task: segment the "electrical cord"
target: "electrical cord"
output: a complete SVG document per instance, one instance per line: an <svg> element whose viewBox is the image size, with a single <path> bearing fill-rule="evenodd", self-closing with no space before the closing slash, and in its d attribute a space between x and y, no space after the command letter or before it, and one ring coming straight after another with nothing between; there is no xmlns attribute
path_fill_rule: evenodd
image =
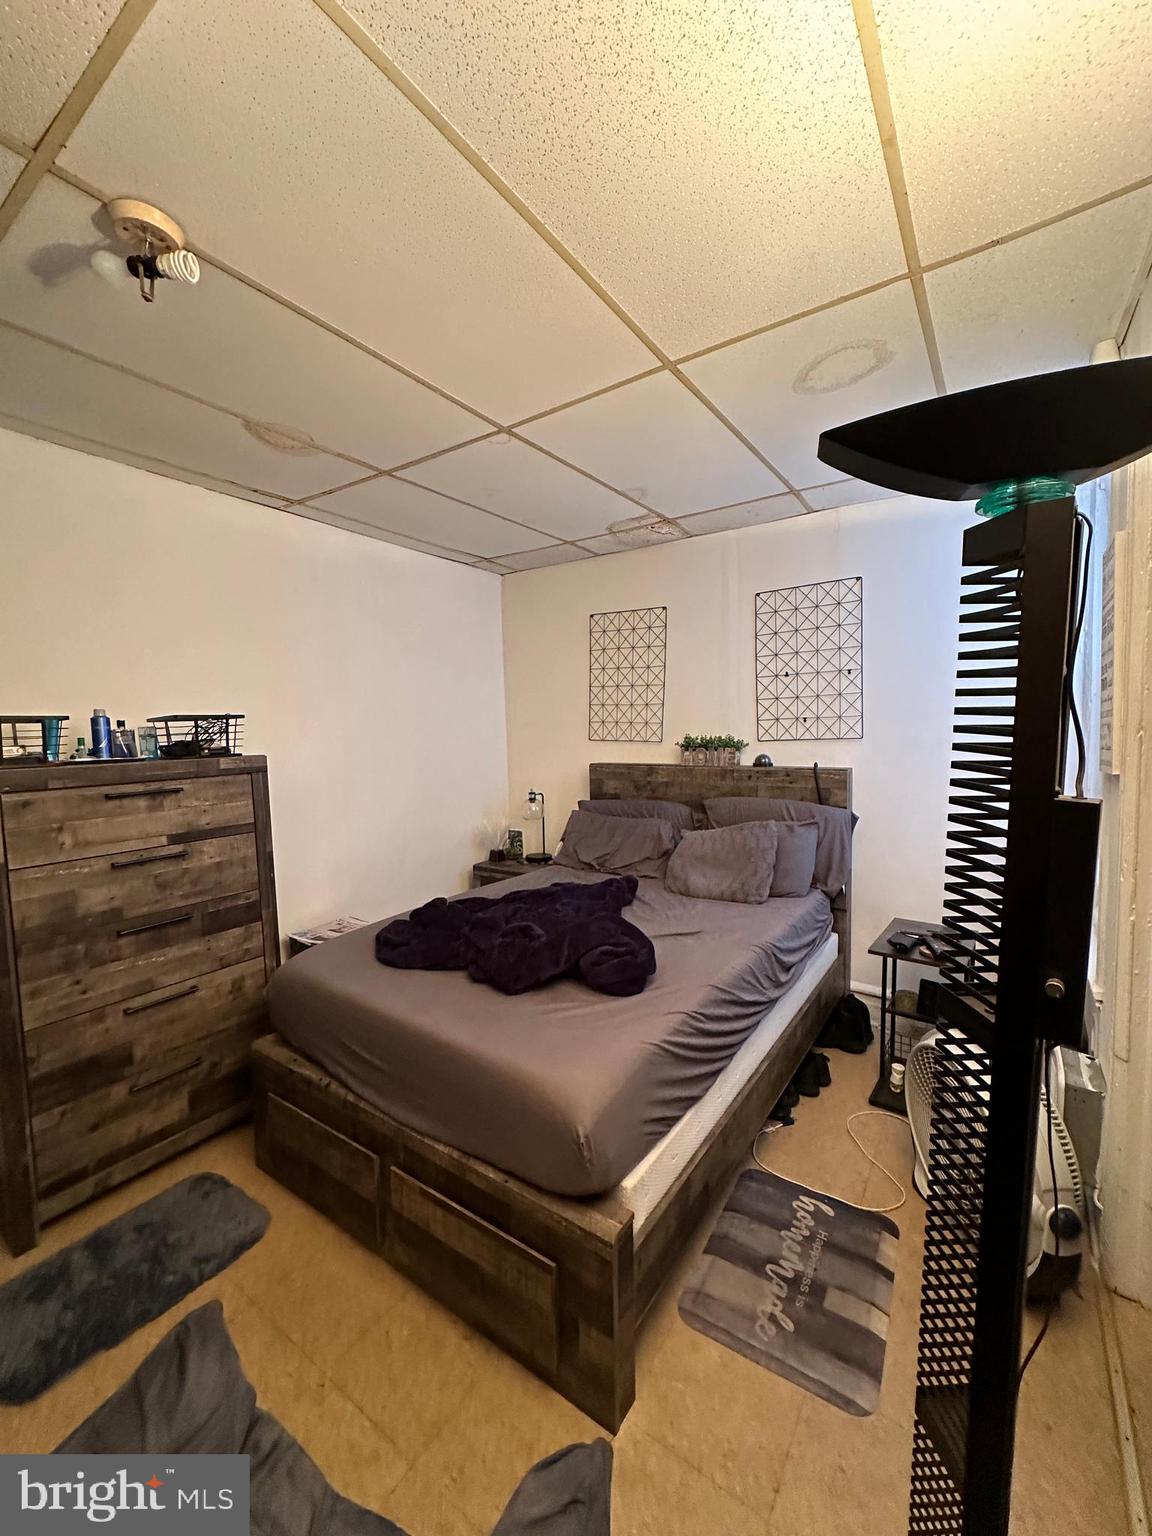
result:
<svg viewBox="0 0 1152 1536"><path fill-rule="evenodd" d="M1065 676L1065 699L1076 740L1077 762L1075 778L1075 797L1083 799L1086 770L1086 741L1075 698L1075 669L1086 612L1094 529L1091 522L1078 508L1074 516L1082 532L1077 567L1077 589L1074 622L1070 639ZM1053 1237L1053 1258L1058 1265L1060 1257L1059 1185L1056 1168L1054 1118L1051 1081L1051 1065L1055 1044L1047 1044L1044 1058L1044 1099L1047 1152L1053 1195L1055 1221L1049 1220ZM1043 1321L1020 1366L1016 1385L1018 1392L1026 1372L1048 1333L1055 1309L1056 1291L1054 1286L1049 1289ZM1042 1233L1042 1256L1045 1237Z"/></svg>
<svg viewBox="0 0 1152 1536"><path fill-rule="evenodd" d="M907 1197L907 1190L897 1177L869 1152L853 1129L853 1122L868 1117L880 1117L896 1121L912 1134L910 1126L905 1117L881 1110L870 1109L855 1112L846 1119L845 1126L849 1135L865 1158L899 1191L899 1199L892 1204L876 1206L863 1206L850 1201L844 1201L842 1196L809 1186L813 1193L853 1205L858 1209L874 1213L886 1213L897 1210L905 1204ZM777 1177L785 1177L766 1165L760 1158L758 1149L761 1138L783 1127L778 1125L764 1128L754 1138L752 1149L753 1160L761 1170Z"/></svg>
<svg viewBox="0 0 1152 1536"><path fill-rule="evenodd" d="M1054 1120L1051 1084L1051 1063L1055 1045L1049 1044L1046 1050L1044 1064L1044 1085L1047 1128L1047 1148L1054 1203L1054 1215L1059 1212L1059 1186L1057 1177L1054 1144ZM1017 1379L1017 1392L1022 1384L1025 1373L1047 1335L1054 1311L1056 1298L1056 1291L1054 1285L1049 1291L1044 1318L1040 1329L1028 1350L1021 1364ZM1060 1258L1060 1230L1058 1217L1052 1226L1054 1249L1054 1259L1057 1264Z"/></svg>
<svg viewBox="0 0 1152 1536"><path fill-rule="evenodd" d="M1093 533L1091 521L1077 509L1075 517L1083 532L1077 575L1078 589L1075 617L1065 675L1065 699L1076 739L1077 755L1077 767L1075 781L1075 796L1083 799L1086 768L1086 742L1075 698L1074 673L1086 611Z"/></svg>

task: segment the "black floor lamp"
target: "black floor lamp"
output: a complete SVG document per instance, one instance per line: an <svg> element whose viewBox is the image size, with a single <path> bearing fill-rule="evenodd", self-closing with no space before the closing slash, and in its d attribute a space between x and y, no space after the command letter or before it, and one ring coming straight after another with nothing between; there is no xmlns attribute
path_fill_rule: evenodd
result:
<svg viewBox="0 0 1152 1536"><path fill-rule="evenodd" d="M975 499L984 520L965 532L944 912L948 951L942 974L921 1311L909 1531L914 1536L1003 1536L1008 1531L1025 1275L1042 1079L1056 1045L1081 1048L1100 804L1083 797L1084 742L1071 691L1092 530L1075 505L1074 488L1152 450L1152 359L1138 359L1042 375L932 400L839 427L821 436L819 458L843 472L897 491L951 500ZM1079 763L1073 794L1062 792L1070 730Z"/></svg>

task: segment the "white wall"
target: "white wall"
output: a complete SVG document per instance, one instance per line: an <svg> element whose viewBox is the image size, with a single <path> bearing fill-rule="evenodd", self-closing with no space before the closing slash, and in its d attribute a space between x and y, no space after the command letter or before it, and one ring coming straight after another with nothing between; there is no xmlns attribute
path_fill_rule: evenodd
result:
<svg viewBox="0 0 1152 1536"><path fill-rule="evenodd" d="M678 761L675 742L684 732L732 732L755 743L754 595L758 590L862 575L864 598L864 739L856 742L768 743L747 749L744 762L766 748L777 762L853 767L855 806L861 818L855 838L853 979L878 984L879 964L866 954L867 946L892 916L939 918L942 892L948 765L956 655L961 531L973 518L969 507L903 498L509 576L504 581L505 674L508 705L511 823L539 833L523 819L523 799L529 786L544 790L549 808L549 840L553 847L576 800L587 793L587 766L592 761ZM587 736L589 613L658 605L668 607L667 678L664 741L661 746L590 743Z"/></svg>
<svg viewBox="0 0 1152 1536"><path fill-rule="evenodd" d="M1126 536L1129 555L1126 586L1116 589L1117 633L1124 638L1116 654L1114 696L1119 729L1114 764L1120 771L1103 776L1097 982L1103 993L1098 1049L1107 1082L1100 1174L1102 1203L1101 1254L1106 1281L1123 1294L1152 1307L1152 752L1148 749L1152 734L1152 457L1144 457L1113 476L1112 527ZM1152 280L1148 281L1123 348L1125 357L1152 355Z"/></svg>
<svg viewBox="0 0 1152 1536"><path fill-rule="evenodd" d="M373 918L466 885L467 867L491 845L483 820L503 820L507 795L499 578L75 451L0 430L0 711L71 713L71 733L89 736L88 717L97 704L133 725L156 713L225 708L246 713L245 746L268 757L281 932L345 912Z"/></svg>

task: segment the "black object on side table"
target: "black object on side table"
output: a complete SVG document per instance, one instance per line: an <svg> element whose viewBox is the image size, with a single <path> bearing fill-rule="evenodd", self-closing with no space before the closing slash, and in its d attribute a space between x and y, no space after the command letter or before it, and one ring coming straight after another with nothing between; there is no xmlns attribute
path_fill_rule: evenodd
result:
<svg viewBox="0 0 1152 1536"><path fill-rule="evenodd" d="M891 943L893 936L912 935L927 938L943 936L947 931L943 925L895 917L869 947L868 953L880 957L882 962L880 1013L880 1073L869 1099L870 1105L898 1114L906 1114L903 1086L894 1090L890 1082L893 1064L905 1062L914 1043L926 1029L935 1026L937 1019L930 990L936 984L926 979L920 983L914 1008L898 1002L898 967L900 962L939 971L939 960L921 944L905 949Z"/></svg>
<svg viewBox="0 0 1152 1536"><path fill-rule="evenodd" d="M472 872L474 886L482 886L521 876L541 867L539 863L533 864L513 859L495 860L487 859L474 864Z"/></svg>

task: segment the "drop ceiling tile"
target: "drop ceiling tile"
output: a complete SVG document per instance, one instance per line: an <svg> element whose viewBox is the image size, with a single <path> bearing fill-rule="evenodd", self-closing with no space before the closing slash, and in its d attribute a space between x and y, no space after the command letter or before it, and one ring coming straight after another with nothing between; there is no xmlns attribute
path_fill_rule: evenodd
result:
<svg viewBox="0 0 1152 1536"><path fill-rule="evenodd" d="M23 168L26 162L22 157L0 145L0 202L11 189Z"/></svg>
<svg viewBox="0 0 1152 1536"><path fill-rule="evenodd" d="M1114 336L1124 307L1143 268L1152 231L1152 187L1088 211L1065 221L926 275L926 283L948 389L964 389L1004 379L1087 363L1094 343Z"/></svg>
<svg viewBox="0 0 1152 1536"><path fill-rule="evenodd" d="M559 544L541 549L503 557L501 564L513 571L521 571L566 563L573 561L590 558L590 552L570 544Z"/></svg>
<svg viewBox="0 0 1152 1536"><path fill-rule="evenodd" d="M451 550L416 539L410 538L356 518L342 515L304 502L284 509L292 514L382 542L460 564L473 564L473 558L459 551Z"/></svg>
<svg viewBox="0 0 1152 1536"><path fill-rule="evenodd" d="M679 519L681 525L688 534L696 535L733 530L806 514L803 506L793 495L785 494L700 513Z"/></svg>
<svg viewBox="0 0 1152 1536"><path fill-rule="evenodd" d="M936 393L910 284L901 282L717 351L684 365L684 370L795 486L828 480L828 469L816 457L819 433L827 428Z"/></svg>
<svg viewBox="0 0 1152 1536"><path fill-rule="evenodd" d="M1147 175L1152 167L1152 3L1148 0L987 0L979 5L970 0L876 0L877 21L922 260L936 260L1058 213Z"/></svg>
<svg viewBox="0 0 1152 1536"><path fill-rule="evenodd" d="M903 257L851 6L846 0L721 0L590 6L586 0L349 0L355 15L486 159L660 344L677 356L902 271Z"/></svg>
<svg viewBox="0 0 1152 1536"><path fill-rule="evenodd" d="M652 362L646 348L316 5L290 0L238 6L233 0L199 0L194 4L160 4L153 10L67 145L63 163L99 188L146 187L150 198L177 211L194 244L501 421L525 416L637 372ZM156 132L157 123L179 124L178 131Z"/></svg>
<svg viewBox="0 0 1152 1536"><path fill-rule="evenodd" d="M845 479L831 484L805 489L802 493L804 498L813 509L822 510L853 506L868 502L892 499L900 494L888 488L878 486L856 479Z"/></svg>
<svg viewBox="0 0 1152 1536"><path fill-rule="evenodd" d="M485 508L559 538L581 538L605 531L611 523L641 514L636 505L516 439L494 438L449 452L403 473L405 478Z"/></svg>
<svg viewBox="0 0 1152 1536"><path fill-rule="evenodd" d="M29 145L34 145L51 123L121 9L122 0L7 0L0 13L0 128Z"/></svg>
<svg viewBox="0 0 1152 1536"><path fill-rule="evenodd" d="M228 481L224 481L119 448L113 448L93 440L14 416L0 414L0 427L94 456L121 463L168 479L172 479L260 505L283 509L284 500Z"/></svg>
<svg viewBox="0 0 1152 1536"><path fill-rule="evenodd" d="M325 455L290 456L255 441L236 419L38 339L0 325L0 411L134 453L284 497L305 496L348 478L349 465Z"/></svg>
<svg viewBox="0 0 1152 1536"><path fill-rule="evenodd" d="M310 498L311 505L416 539L477 556L495 556L536 547L544 542L543 537L508 521L402 480L383 476L321 498Z"/></svg>
<svg viewBox="0 0 1152 1536"><path fill-rule="evenodd" d="M299 432L326 447L386 468L490 430L487 423L224 272L205 265L198 286L163 284L153 306L145 306L124 266L106 280L91 265L93 253L112 247L100 205L83 193L49 176L43 180L0 248L0 316L253 418Z"/></svg>
<svg viewBox="0 0 1152 1536"><path fill-rule="evenodd" d="M661 373L576 405L519 429L523 434L657 510L673 516L781 490L780 481L682 384L669 373Z"/></svg>

